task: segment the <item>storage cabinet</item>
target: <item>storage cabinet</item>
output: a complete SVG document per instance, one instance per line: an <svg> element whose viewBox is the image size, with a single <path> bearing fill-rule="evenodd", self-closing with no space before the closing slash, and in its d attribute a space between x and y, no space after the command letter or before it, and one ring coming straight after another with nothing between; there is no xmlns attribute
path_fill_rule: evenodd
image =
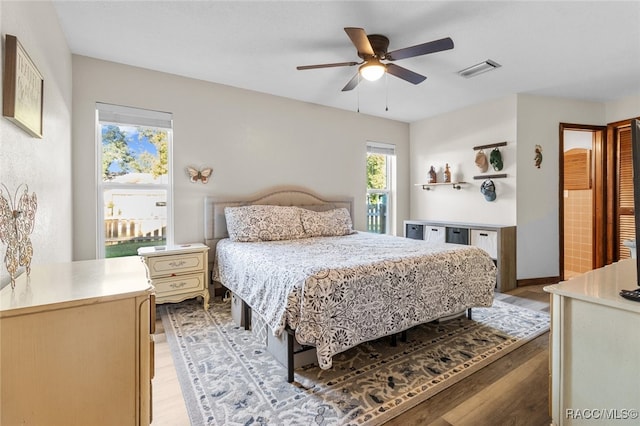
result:
<svg viewBox="0 0 640 426"><path fill-rule="evenodd" d="M498 232L494 231L475 229L471 229L471 237L470 244L477 247L481 248L487 252L494 259L498 259Z"/></svg>
<svg viewBox="0 0 640 426"><path fill-rule="evenodd" d="M407 223L405 226L405 237L413 239L422 240L437 243L442 243L446 242L446 228L441 226L431 226L423 224L411 223Z"/></svg>
<svg viewBox="0 0 640 426"><path fill-rule="evenodd" d="M452 227L446 227L446 242L449 243L468 245L469 241L469 229L467 228L454 226Z"/></svg>
<svg viewBox="0 0 640 426"><path fill-rule="evenodd" d="M149 425L151 420L151 380L153 376L153 314L155 310L151 287L146 280L144 268L136 257L127 257L33 266L29 277L24 274L16 280L15 290L7 285L0 293L0 387L0 425L54 425L76 426Z"/></svg>
<svg viewBox="0 0 640 426"><path fill-rule="evenodd" d="M640 303L622 298L618 293L623 289L635 289L638 285L635 259L627 259L593 270L567 281L544 287L545 291L551 293L551 333L550 337L551 387L550 398L553 426L594 424L625 425L638 424L638 395L640 391L640 364L637 359L640 346Z"/></svg>
<svg viewBox="0 0 640 426"><path fill-rule="evenodd" d="M208 246L200 243L182 245L140 248L138 252L146 266L148 279L155 288L156 294L156 303L177 302L194 297L202 297L204 309L208 309L210 296L208 285Z"/></svg>
<svg viewBox="0 0 640 426"><path fill-rule="evenodd" d="M443 242L476 246L486 251L494 261L497 267L497 278L496 289L501 292L513 289L517 287L516 274L516 226L509 226L463 223L420 220L408 220L404 222L405 237L420 239L431 242ZM418 228L422 230L422 238L417 238L418 233L413 230Z"/></svg>
<svg viewBox="0 0 640 426"><path fill-rule="evenodd" d="M438 243L442 243L446 242L446 227L436 226L423 225L424 227L424 240L429 242Z"/></svg>
<svg viewBox="0 0 640 426"><path fill-rule="evenodd" d="M424 231L425 225L421 224L405 224L405 237L413 239L421 240L425 239L425 235Z"/></svg>

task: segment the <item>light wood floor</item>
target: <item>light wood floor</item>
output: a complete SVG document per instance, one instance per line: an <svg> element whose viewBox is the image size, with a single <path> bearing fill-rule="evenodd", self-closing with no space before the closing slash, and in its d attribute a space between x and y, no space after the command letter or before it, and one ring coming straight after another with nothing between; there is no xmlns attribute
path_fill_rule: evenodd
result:
<svg viewBox="0 0 640 426"><path fill-rule="evenodd" d="M549 425L551 421L548 410L549 386L549 332L537 338L396 418L388 422L388 426L428 425L432 426L465 425L481 426L486 425L517 425L536 426ZM155 376L153 380L153 426L186 426L190 424L171 355L160 318L156 322L155 347ZM548 311L549 295L542 290L542 286L525 286L507 293L516 297L506 301L534 309Z"/></svg>

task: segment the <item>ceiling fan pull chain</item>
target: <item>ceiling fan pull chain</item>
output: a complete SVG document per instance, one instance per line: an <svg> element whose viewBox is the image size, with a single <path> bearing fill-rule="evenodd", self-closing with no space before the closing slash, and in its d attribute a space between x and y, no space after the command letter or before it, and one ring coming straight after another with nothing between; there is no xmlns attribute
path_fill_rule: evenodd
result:
<svg viewBox="0 0 640 426"><path fill-rule="evenodd" d="M388 85L388 73L385 73L385 86L386 92L385 107L385 111L388 111L388 98L389 94Z"/></svg>
<svg viewBox="0 0 640 426"><path fill-rule="evenodd" d="M358 114L360 112L359 107L359 102L360 98L359 95L360 79L360 75L358 72L357 76L358 80L357 91L357 110Z"/></svg>

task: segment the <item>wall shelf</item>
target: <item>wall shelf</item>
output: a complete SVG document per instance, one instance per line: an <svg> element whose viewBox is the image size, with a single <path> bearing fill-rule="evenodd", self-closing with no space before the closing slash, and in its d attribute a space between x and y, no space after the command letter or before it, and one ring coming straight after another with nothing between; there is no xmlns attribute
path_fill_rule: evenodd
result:
<svg viewBox="0 0 640 426"><path fill-rule="evenodd" d="M506 140L505 142L501 142L483 145L473 147L473 150L479 150L483 149L490 148L505 146L507 145L507 144Z"/></svg>
<svg viewBox="0 0 640 426"><path fill-rule="evenodd" d="M452 186L453 189L459 190L463 187L461 186L466 184L466 182L439 182L435 183L415 184L415 186L421 186L423 190L430 190L434 188L432 187L446 185Z"/></svg>
<svg viewBox="0 0 640 426"><path fill-rule="evenodd" d="M492 174L490 175L484 175L474 176L474 180L489 179L507 178L507 174Z"/></svg>

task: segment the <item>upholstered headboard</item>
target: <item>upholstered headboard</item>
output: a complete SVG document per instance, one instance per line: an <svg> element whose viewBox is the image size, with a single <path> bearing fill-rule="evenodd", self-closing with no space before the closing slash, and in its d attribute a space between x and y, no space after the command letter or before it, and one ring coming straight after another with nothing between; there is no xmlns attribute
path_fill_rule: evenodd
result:
<svg viewBox="0 0 640 426"><path fill-rule="evenodd" d="M273 188L245 197L219 197L209 196L205 198L204 225L204 243L212 249L212 258L215 252L215 246L220 239L228 237L227 229L224 211L224 207L251 205L259 204L264 205L295 206L317 211L324 211L336 208L345 208L349 211L353 222L353 197L330 197L324 198L305 188L287 186Z"/></svg>

